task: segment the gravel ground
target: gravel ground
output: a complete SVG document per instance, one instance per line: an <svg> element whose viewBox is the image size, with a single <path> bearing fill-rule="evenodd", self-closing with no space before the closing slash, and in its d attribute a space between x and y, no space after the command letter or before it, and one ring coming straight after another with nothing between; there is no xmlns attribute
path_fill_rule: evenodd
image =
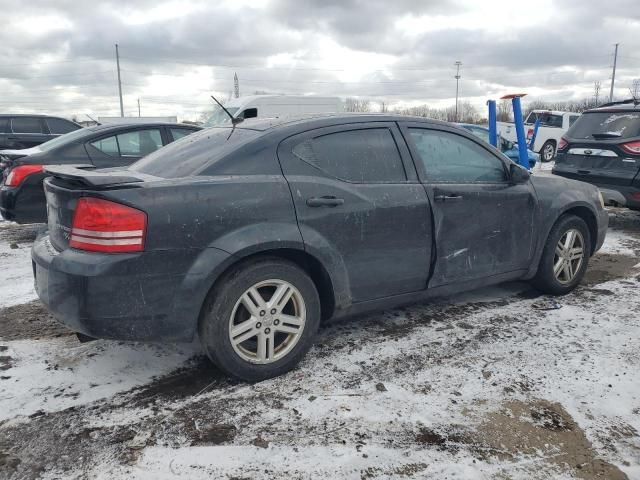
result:
<svg viewBox="0 0 640 480"><path fill-rule="evenodd" d="M453 479L640 478L640 265L640 214L612 208L610 232L604 247L592 260L585 282L574 292L562 298L543 297L524 283L510 283L440 300L324 325L314 348L299 368L280 378L249 385L225 377L205 359L198 344L147 345L107 341L82 342L52 319L35 297L31 284L30 246L39 229L0 222L0 478L198 479L203 478L444 478Z"/></svg>

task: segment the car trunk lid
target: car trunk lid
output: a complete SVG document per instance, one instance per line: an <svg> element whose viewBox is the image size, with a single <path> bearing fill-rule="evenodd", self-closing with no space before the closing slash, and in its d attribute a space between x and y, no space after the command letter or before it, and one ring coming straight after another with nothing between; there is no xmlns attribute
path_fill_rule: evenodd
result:
<svg viewBox="0 0 640 480"><path fill-rule="evenodd" d="M557 156L554 170L566 176L596 184L618 186L629 186L640 171L640 156L627 154L616 142L590 141L575 142L569 139L565 151Z"/></svg>
<svg viewBox="0 0 640 480"><path fill-rule="evenodd" d="M127 188L137 188L143 181L158 178L145 174L119 169L91 170L84 166L61 166L47 166L44 171L52 176L44 182L45 193L47 202L48 226L51 244L60 251L69 247L74 215L78 199L85 196L102 197L108 190Z"/></svg>

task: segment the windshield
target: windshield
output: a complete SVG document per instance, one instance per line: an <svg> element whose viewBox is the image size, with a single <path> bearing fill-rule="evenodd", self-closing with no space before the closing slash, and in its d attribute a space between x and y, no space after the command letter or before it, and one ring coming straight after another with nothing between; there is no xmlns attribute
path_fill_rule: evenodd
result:
<svg viewBox="0 0 640 480"><path fill-rule="evenodd" d="M77 139L88 135L90 132L89 130L82 128L66 134L61 135L58 137L43 143L38 146L41 151L46 152L58 147L72 142Z"/></svg>
<svg viewBox="0 0 640 480"><path fill-rule="evenodd" d="M144 157L130 166L130 170L164 178L179 178L197 174L205 167L224 157L229 153L257 137L260 133L253 130L237 128L218 128L214 127L205 129L182 138Z"/></svg>
<svg viewBox="0 0 640 480"><path fill-rule="evenodd" d="M209 117L204 123L205 127L222 126L230 124L230 120L229 116L220 106L216 105L213 112ZM225 107L230 114L233 115L238 111L238 107Z"/></svg>
<svg viewBox="0 0 640 480"><path fill-rule="evenodd" d="M578 139L629 138L640 136L640 112L586 112L577 120L567 133L568 138Z"/></svg>

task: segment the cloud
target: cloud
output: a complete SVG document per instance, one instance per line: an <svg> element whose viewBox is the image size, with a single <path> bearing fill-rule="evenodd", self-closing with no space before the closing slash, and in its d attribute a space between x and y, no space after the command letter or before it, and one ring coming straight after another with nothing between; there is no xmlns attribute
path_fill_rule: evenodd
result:
<svg viewBox="0 0 640 480"><path fill-rule="evenodd" d="M603 9L601 3L572 0L541 0L532 11L503 0L479 3L471 0L440 0L431 2L367 0L273 0L269 2L154 0L79 2L70 0L25 2L5 0L3 28L0 32L0 90L1 111L42 111L68 115L85 112L97 115L118 114L114 43L120 44L123 87L127 111L135 111L137 98L141 98L144 114L176 113L189 119L210 106L210 92L225 97L231 89L234 71L239 74L242 93L260 91L367 97L395 102L427 102L438 105L450 103L455 91L453 62L462 60L461 94L482 106L486 98L518 88L552 100L589 95L595 80L608 84L614 43L621 42L616 94L624 96L640 65L639 11L632 0L622 0Z"/></svg>

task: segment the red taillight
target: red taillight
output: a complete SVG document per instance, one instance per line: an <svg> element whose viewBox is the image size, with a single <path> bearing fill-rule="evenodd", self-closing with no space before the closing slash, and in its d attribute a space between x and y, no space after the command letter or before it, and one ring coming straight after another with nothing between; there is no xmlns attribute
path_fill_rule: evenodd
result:
<svg viewBox="0 0 640 480"><path fill-rule="evenodd" d="M640 141L635 141L627 143L621 145L621 148L627 152L633 154L640 154Z"/></svg>
<svg viewBox="0 0 640 480"><path fill-rule="evenodd" d="M43 171L43 165L31 164L26 164L24 165L19 165L13 168L8 175L5 182L5 186L14 187L19 186L24 180L28 176L35 173L39 173Z"/></svg>
<svg viewBox="0 0 640 480"><path fill-rule="evenodd" d="M137 252L143 250L146 231L147 216L144 212L128 206L102 199L89 197L83 197L78 200L73 220L71 233L70 246L82 250L111 253L120 252Z"/></svg>
<svg viewBox="0 0 640 480"><path fill-rule="evenodd" d="M568 145L568 144L567 140L563 137L562 137L559 142L557 148L557 150L564 150Z"/></svg>

